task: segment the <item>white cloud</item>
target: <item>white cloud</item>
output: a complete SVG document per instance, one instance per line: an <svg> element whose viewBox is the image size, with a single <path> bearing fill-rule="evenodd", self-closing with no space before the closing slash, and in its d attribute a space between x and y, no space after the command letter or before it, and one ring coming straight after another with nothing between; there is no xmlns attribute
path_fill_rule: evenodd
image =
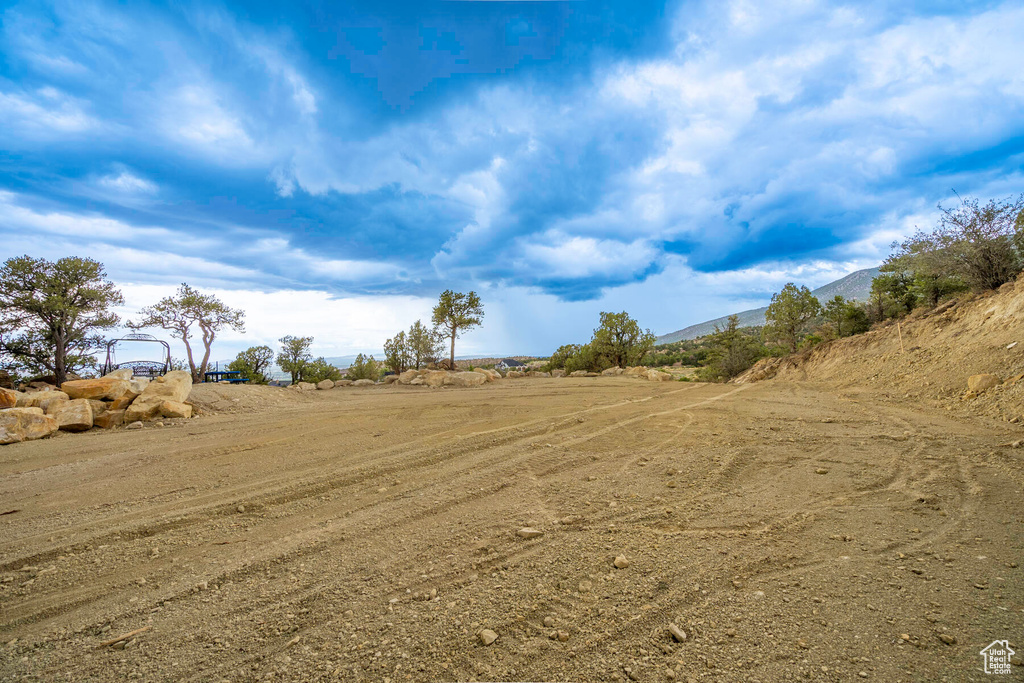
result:
<svg viewBox="0 0 1024 683"><path fill-rule="evenodd" d="M127 171L122 171L115 175L113 174L101 177L98 182L101 186L119 193L130 194L153 194L157 192L158 188L156 184L135 175Z"/></svg>
<svg viewBox="0 0 1024 683"><path fill-rule="evenodd" d="M79 134L94 130L100 127L99 122L84 112L83 102L51 87L44 87L34 93L0 92L0 130L6 128L9 133L14 132L36 138L48 138ZM9 137L0 132L0 138Z"/></svg>

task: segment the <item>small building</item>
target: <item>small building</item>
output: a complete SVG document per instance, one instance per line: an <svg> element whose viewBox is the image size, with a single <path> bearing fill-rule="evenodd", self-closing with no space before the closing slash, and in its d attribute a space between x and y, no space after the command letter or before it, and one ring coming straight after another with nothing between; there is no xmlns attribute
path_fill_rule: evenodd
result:
<svg viewBox="0 0 1024 683"><path fill-rule="evenodd" d="M523 363L513 359L507 358L501 360L495 364L495 369L501 371L515 370L520 371L525 370L527 366Z"/></svg>

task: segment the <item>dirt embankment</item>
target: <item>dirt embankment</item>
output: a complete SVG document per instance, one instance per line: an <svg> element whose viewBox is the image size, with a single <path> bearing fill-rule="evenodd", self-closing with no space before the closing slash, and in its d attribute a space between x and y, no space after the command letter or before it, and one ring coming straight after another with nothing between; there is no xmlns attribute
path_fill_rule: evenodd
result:
<svg viewBox="0 0 1024 683"><path fill-rule="evenodd" d="M809 352L782 359L763 361L735 381L742 383L770 378L825 383L838 388L858 386L880 389L894 399L918 401L962 415L983 415L1004 420L1024 420L1024 306L1024 277L996 291L948 302L931 311L917 311L899 323L892 322L867 333L820 345ZM967 390L967 378L980 373L991 373L1003 380L1003 384L973 397Z"/></svg>

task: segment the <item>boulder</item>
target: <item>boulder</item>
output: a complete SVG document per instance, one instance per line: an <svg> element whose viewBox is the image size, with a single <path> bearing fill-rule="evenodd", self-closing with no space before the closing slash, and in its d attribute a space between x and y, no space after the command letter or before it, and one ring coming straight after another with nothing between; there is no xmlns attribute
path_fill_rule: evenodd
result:
<svg viewBox="0 0 1024 683"><path fill-rule="evenodd" d="M126 410L124 418L124 422L129 423L151 420L159 415L160 407L164 400L158 397L151 397L148 399L140 397L130 404Z"/></svg>
<svg viewBox="0 0 1024 683"><path fill-rule="evenodd" d="M650 369L647 374L647 379L651 381L671 381L673 376L669 373L660 371L655 369Z"/></svg>
<svg viewBox="0 0 1024 683"><path fill-rule="evenodd" d="M531 372L531 376L539 377L544 378L549 378L553 376L550 372L540 371Z"/></svg>
<svg viewBox="0 0 1024 683"><path fill-rule="evenodd" d="M54 415L66 405L69 399L61 392L51 392L63 394L59 397L45 398L37 402L36 406L42 409L45 414L50 415Z"/></svg>
<svg viewBox="0 0 1024 683"><path fill-rule="evenodd" d="M550 372L552 377L560 378L566 376L566 371L563 369L555 369Z"/></svg>
<svg viewBox="0 0 1024 683"><path fill-rule="evenodd" d="M435 388L441 387L446 383L446 379L448 374L447 371L439 370L426 371L422 376L424 383L428 386Z"/></svg>
<svg viewBox="0 0 1024 683"><path fill-rule="evenodd" d="M623 375L630 377L646 378L648 370L645 366L638 366L634 367L627 367L624 371Z"/></svg>
<svg viewBox="0 0 1024 683"><path fill-rule="evenodd" d="M398 382L400 376L392 374L393 375L386 375L383 379L384 384L389 385L393 384Z"/></svg>
<svg viewBox="0 0 1024 683"><path fill-rule="evenodd" d="M421 376L420 371L414 369L410 369L402 373L398 377L398 381L402 384L408 385L415 379Z"/></svg>
<svg viewBox="0 0 1024 683"><path fill-rule="evenodd" d="M192 378L189 372L183 371L172 371L148 383L140 395L140 399L158 398L181 403L186 402L192 390Z"/></svg>
<svg viewBox="0 0 1024 683"><path fill-rule="evenodd" d="M111 402L108 409L111 410L124 410L128 408L135 399L136 398L131 396L127 394Z"/></svg>
<svg viewBox="0 0 1024 683"><path fill-rule="evenodd" d="M999 385L1001 381L999 377L991 374L977 374L968 378L968 389L973 392L980 393Z"/></svg>
<svg viewBox="0 0 1024 683"><path fill-rule="evenodd" d="M316 384L316 389L321 390L328 390L334 388L335 385L333 380L328 379L324 379Z"/></svg>
<svg viewBox="0 0 1024 683"><path fill-rule="evenodd" d="M577 370L569 374L569 377L587 377L589 373L584 370Z"/></svg>
<svg viewBox="0 0 1024 683"><path fill-rule="evenodd" d="M416 378L412 379L409 383L410 386L421 386L426 385L426 382L422 376L417 376Z"/></svg>
<svg viewBox="0 0 1024 683"><path fill-rule="evenodd" d="M108 408L109 403L100 400L90 399L88 402L92 411L94 419L99 414L106 411Z"/></svg>
<svg viewBox="0 0 1024 683"><path fill-rule="evenodd" d="M600 376L599 373L590 371L592 372L587 372L585 376L588 377L596 377Z"/></svg>
<svg viewBox="0 0 1024 683"><path fill-rule="evenodd" d="M68 381L61 385L61 390L72 399L116 400L130 391L130 382L124 379L104 377L106 378L77 380Z"/></svg>
<svg viewBox="0 0 1024 683"><path fill-rule="evenodd" d="M353 380L343 379L334 382L335 388L349 386L353 384Z"/></svg>
<svg viewBox="0 0 1024 683"><path fill-rule="evenodd" d="M74 399L69 401L58 411L53 416L57 421L59 430L71 432L85 431L93 427L93 411L88 399Z"/></svg>
<svg viewBox="0 0 1024 683"><path fill-rule="evenodd" d="M300 381L294 385L298 390L303 391L311 391L316 390L316 385L308 382Z"/></svg>
<svg viewBox="0 0 1024 683"><path fill-rule="evenodd" d="M375 386L375 381L368 379L361 379L353 382L353 386L360 387L371 386Z"/></svg>
<svg viewBox="0 0 1024 683"><path fill-rule="evenodd" d="M8 444L37 439L45 437L57 431L59 422L53 417L44 415L41 409L33 407L15 407L0 411L0 444Z"/></svg>
<svg viewBox="0 0 1024 683"><path fill-rule="evenodd" d="M525 372L508 370L505 376L507 379L521 378L525 377Z"/></svg>
<svg viewBox="0 0 1024 683"><path fill-rule="evenodd" d="M0 388L0 409L12 408L17 406L19 392L2 388Z"/></svg>
<svg viewBox="0 0 1024 683"><path fill-rule="evenodd" d="M472 372L458 372L450 373L445 379L445 384L458 387L466 387L479 386L484 384L488 381L486 376L480 373Z"/></svg>
<svg viewBox="0 0 1024 683"><path fill-rule="evenodd" d="M172 401L163 401L159 407L159 412L162 417L167 418L182 418L187 419L192 417L192 406L188 404Z"/></svg>
<svg viewBox="0 0 1024 683"><path fill-rule="evenodd" d="M616 366L607 369L601 372L601 376L616 376L621 375L625 372L621 367Z"/></svg>
<svg viewBox="0 0 1024 683"><path fill-rule="evenodd" d="M486 379L484 380L487 382L493 382L497 378L493 375L501 376L493 371L481 368L474 368L473 372L483 375Z"/></svg>
<svg viewBox="0 0 1024 683"><path fill-rule="evenodd" d="M109 429L123 424L126 411L122 409L120 410L108 410L95 417L93 421L93 426L104 429Z"/></svg>
<svg viewBox="0 0 1024 683"><path fill-rule="evenodd" d="M124 369L117 369L103 376L104 379L110 378L108 379L133 380L133 371L130 367Z"/></svg>
<svg viewBox="0 0 1024 683"><path fill-rule="evenodd" d="M18 407L43 407L43 404L55 399L67 401L69 398L66 393L59 391L37 391L33 392L28 392L21 395L18 400ZM44 407L44 413L46 412Z"/></svg>

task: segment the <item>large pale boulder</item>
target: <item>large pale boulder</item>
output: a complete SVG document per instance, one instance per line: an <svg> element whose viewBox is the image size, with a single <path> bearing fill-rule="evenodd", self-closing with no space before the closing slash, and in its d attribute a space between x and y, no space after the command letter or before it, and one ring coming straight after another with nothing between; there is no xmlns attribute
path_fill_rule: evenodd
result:
<svg viewBox="0 0 1024 683"><path fill-rule="evenodd" d="M122 410L108 410L95 417L93 423L96 428L109 429L123 424L126 411Z"/></svg>
<svg viewBox="0 0 1024 683"><path fill-rule="evenodd" d="M66 381L61 386L61 390L72 399L116 400L130 391L130 381L125 379L104 377L97 379L89 379Z"/></svg>
<svg viewBox="0 0 1024 683"><path fill-rule="evenodd" d="M669 373L660 371L655 369L650 369L647 374L647 379L651 381L671 381L673 376Z"/></svg>
<svg viewBox="0 0 1024 683"><path fill-rule="evenodd" d="M188 400L192 387L192 378L189 372L183 371L172 371L148 383L140 395L138 400L157 398L182 403Z"/></svg>
<svg viewBox="0 0 1024 683"><path fill-rule="evenodd" d="M69 401L58 411L53 416L57 421L59 429L70 432L76 432L85 431L93 427L93 410L88 399L74 399Z"/></svg>
<svg viewBox="0 0 1024 683"><path fill-rule="evenodd" d="M992 374L977 374L968 378L968 389L973 392L980 393L999 385L1001 381L999 377Z"/></svg>
<svg viewBox="0 0 1024 683"><path fill-rule="evenodd" d="M602 376L616 376L621 375L625 372L621 367L616 366L604 370L601 373Z"/></svg>
<svg viewBox="0 0 1024 683"><path fill-rule="evenodd" d="M312 391L316 390L316 385L312 383L300 381L293 385L291 385L295 388L300 391Z"/></svg>
<svg viewBox="0 0 1024 683"><path fill-rule="evenodd" d="M648 370L645 366L637 366L633 367L627 367L624 371L624 375L629 377L646 378Z"/></svg>
<svg viewBox="0 0 1024 683"><path fill-rule="evenodd" d="M402 384L408 385L416 378L420 377L421 373L419 370L414 369L410 369L403 372L398 376L398 381Z"/></svg>
<svg viewBox="0 0 1024 683"><path fill-rule="evenodd" d="M521 378L525 377L525 372L509 370L506 373L505 377L509 379Z"/></svg>
<svg viewBox="0 0 1024 683"><path fill-rule="evenodd" d="M0 444L9 444L42 438L56 432L58 428L58 421L53 417L45 415L41 409L33 407L15 407L0 411Z"/></svg>
<svg viewBox="0 0 1024 683"><path fill-rule="evenodd" d="M590 374L584 370L577 370L569 374L569 377L577 378L580 377L586 377Z"/></svg>
<svg viewBox="0 0 1024 683"><path fill-rule="evenodd" d="M343 379L335 382L335 388L349 386L353 384L353 380Z"/></svg>
<svg viewBox="0 0 1024 683"><path fill-rule="evenodd" d="M566 371L563 369L553 369L550 373L552 377L558 378L566 376Z"/></svg>
<svg viewBox="0 0 1024 683"><path fill-rule="evenodd" d="M550 372L542 371L531 371L529 376L544 378L549 378L552 376Z"/></svg>
<svg viewBox="0 0 1024 683"><path fill-rule="evenodd" d="M2 388L0 388L0 409L12 408L17 406L19 392Z"/></svg>
<svg viewBox="0 0 1024 683"><path fill-rule="evenodd" d="M159 411L160 415L165 418L182 418L187 419L192 417L193 410L191 405L173 401L164 401L160 404Z"/></svg>
<svg viewBox="0 0 1024 683"><path fill-rule="evenodd" d="M445 384L458 387L466 387L479 386L484 384L488 381L486 375L474 372L455 372L449 374L446 379Z"/></svg>
<svg viewBox="0 0 1024 683"><path fill-rule="evenodd" d="M432 370L424 373L422 377L426 385L435 388L441 387L445 384L448 373L442 370Z"/></svg>
<svg viewBox="0 0 1024 683"><path fill-rule="evenodd" d="M100 400L90 399L88 402L92 411L94 419L98 414L106 411L109 405L108 403Z"/></svg>
<svg viewBox="0 0 1024 683"><path fill-rule="evenodd" d="M484 376L486 382L493 382L496 378L490 373L494 372L483 368L474 368L473 372L475 372Z"/></svg>
<svg viewBox="0 0 1024 683"><path fill-rule="evenodd" d="M140 396L126 409L124 417L124 422L129 423L152 420L159 415L161 405L165 400L158 397L154 397L147 400Z"/></svg>
<svg viewBox="0 0 1024 683"><path fill-rule="evenodd" d="M44 409L44 413L46 412L44 404L54 399L68 400L69 398L66 393L59 391L35 391L21 394L18 398L18 407L39 407Z"/></svg>
<svg viewBox="0 0 1024 683"><path fill-rule="evenodd" d="M133 380L133 370L129 368L115 370L103 376L104 379L108 379Z"/></svg>
<svg viewBox="0 0 1024 683"><path fill-rule="evenodd" d="M50 393L60 393L62 396L47 398L37 401L36 406L43 410L44 413L48 415L54 415L66 405L69 399L67 397L63 392L47 392Z"/></svg>
<svg viewBox="0 0 1024 683"><path fill-rule="evenodd" d="M383 384L390 385L398 382L399 378L398 375L393 374L391 375L386 375L383 379Z"/></svg>
<svg viewBox="0 0 1024 683"><path fill-rule="evenodd" d="M360 387L371 386L375 385L375 381L368 379L361 379L353 382L353 386Z"/></svg>
<svg viewBox="0 0 1024 683"><path fill-rule="evenodd" d="M316 384L316 389L321 390L328 390L334 388L335 385L333 381L329 379L325 379Z"/></svg>

